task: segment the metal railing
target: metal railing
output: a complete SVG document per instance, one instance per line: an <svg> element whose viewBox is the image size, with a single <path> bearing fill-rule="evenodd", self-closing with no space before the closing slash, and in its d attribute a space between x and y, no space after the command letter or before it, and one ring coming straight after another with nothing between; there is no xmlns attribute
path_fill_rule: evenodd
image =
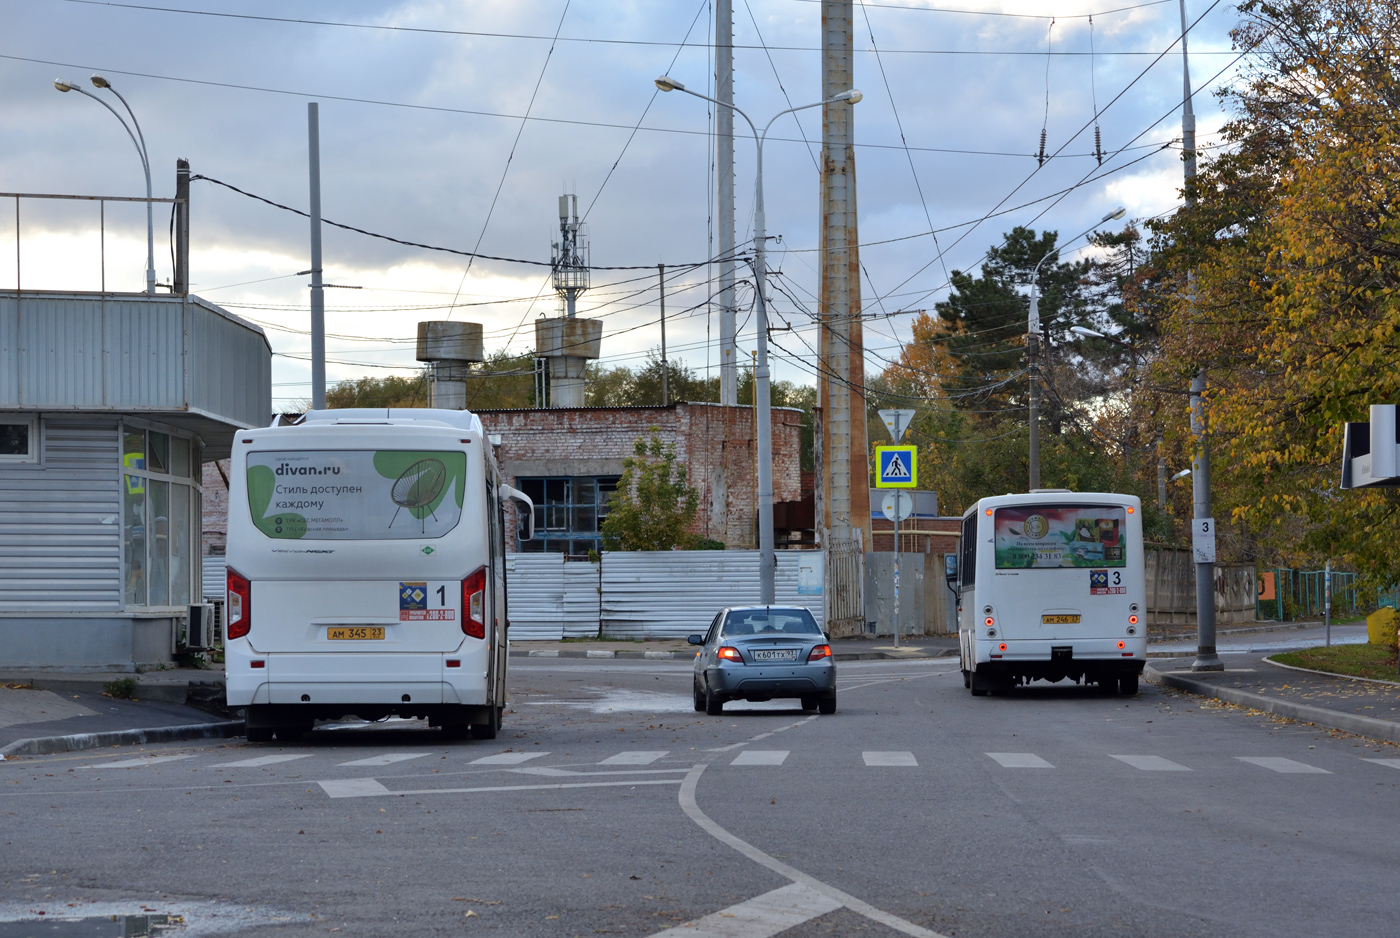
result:
<svg viewBox="0 0 1400 938"><path fill-rule="evenodd" d="M106 204L111 203L156 203L183 204L188 200L181 198L105 196L33 193L0 192L0 199L13 200L14 209L15 271L15 292L24 292L21 277L22 246L21 199L72 201L96 201L99 205L100 292L106 293Z"/></svg>
<svg viewBox="0 0 1400 938"><path fill-rule="evenodd" d="M1296 621L1323 617L1326 599L1326 570L1307 571L1284 568L1275 568L1259 572L1259 595L1256 599L1256 619L1276 621ZM1331 610L1334 615L1354 613L1361 608L1357 573L1331 570ZM1269 578L1273 581L1273 598L1263 598L1269 591Z"/></svg>

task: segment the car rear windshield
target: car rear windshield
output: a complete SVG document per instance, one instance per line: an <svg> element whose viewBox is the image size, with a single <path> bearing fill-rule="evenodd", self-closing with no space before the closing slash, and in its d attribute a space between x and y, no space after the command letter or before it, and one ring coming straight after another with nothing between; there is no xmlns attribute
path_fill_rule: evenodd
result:
<svg viewBox="0 0 1400 938"><path fill-rule="evenodd" d="M800 609L769 609L734 611L728 614L723 629L724 636L729 637L756 635L820 635L821 631L809 610Z"/></svg>
<svg viewBox="0 0 1400 938"><path fill-rule="evenodd" d="M1034 505L996 508L994 517L995 565L997 569L1087 567L1122 567L1126 565L1125 549L1126 517L1124 506L1078 505Z"/></svg>
<svg viewBox="0 0 1400 938"><path fill-rule="evenodd" d="M465 453L448 451L358 450L251 451L247 458L247 487L252 523L268 537L286 539L376 540L441 537L457 527L463 508L466 464Z"/></svg>

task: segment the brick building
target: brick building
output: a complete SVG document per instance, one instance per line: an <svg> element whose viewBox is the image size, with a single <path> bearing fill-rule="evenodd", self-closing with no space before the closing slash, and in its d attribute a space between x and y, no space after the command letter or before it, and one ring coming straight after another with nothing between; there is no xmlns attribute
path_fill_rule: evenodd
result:
<svg viewBox="0 0 1400 938"><path fill-rule="evenodd" d="M675 403L668 406L478 411L488 433L501 437L496 453L504 473L536 503L536 541L521 543L520 549L580 554L599 547L598 526L606 515L605 496L615 489L625 458L633 454L635 442L655 427L662 441L675 446L679 462L687 468L689 482L699 491L700 509L693 533L735 549L757 547L754 417L751 407L700 403ZM776 543L812 539L811 496L804 489L800 466L801 410L789 408L772 408L772 437Z"/></svg>
<svg viewBox="0 0 1400 938"><path fill-rule="evenodd" d="M599 524L606 515L606 502L638 440L655 427L664 443L675 445L677 456L699 494L700 509L693 533L735 549L757 547L754 420L752 408L704 403L676 403L669 406L477 411L488 434L501 440L495 452L509 483L528 493L536 505L536 540L527 542L507 541L507 550L550 551L581 555L600 546ZM809 473L800 472L801 410L775 407L772 412L776 543L812 542L813 515ZM227 526L227 460L206 476L203 499L203 544L205 556L224 554Z"/></svg>

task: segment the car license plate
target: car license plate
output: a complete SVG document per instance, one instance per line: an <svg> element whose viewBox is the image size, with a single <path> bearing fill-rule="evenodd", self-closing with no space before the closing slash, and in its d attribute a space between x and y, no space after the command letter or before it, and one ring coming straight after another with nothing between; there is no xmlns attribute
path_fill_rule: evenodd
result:
<svg viewBox="0 0 1400 938"><path fill-rule="evenodd" d="M1081 620L1081 616L1077 614L1060 614L1056 615L1042 615L1042 624L1078 624Z"/></svg>
<svg viewBox="0 0 1400 938"><path fill-rule="evenodd" d="M797 649L778 649L776 650L759 650L752 652L753 659L757 661L787 661L796 660L797 656Z"/></svg>
<svg viewBox="0 0 1400 938"><path fill-rule="evenodd" d="M327 634L328 640L383 640L385 636L385 627L329 627Z"/></svg>

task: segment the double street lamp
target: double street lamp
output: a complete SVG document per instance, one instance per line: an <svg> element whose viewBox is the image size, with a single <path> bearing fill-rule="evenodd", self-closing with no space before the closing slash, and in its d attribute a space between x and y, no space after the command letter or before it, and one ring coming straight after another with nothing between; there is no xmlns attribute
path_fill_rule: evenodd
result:
<svg viewBox="0 0 1400 938"><path fill-rule="evenodd" d="M745 119L754 135L757 152L755 194L755 308L757 323L757 354L754 373L758 475L758 516L760 563L760 602L766 606L775 602L775 574L776 560L774 540L770 381L767 350L766 275L766 226L763 191L763 146L768 131L778 118L796 111L842 102L854 105L862 99L861 92L853 88L825 100L784 110L774 115L760 132L747 114L737 107L688 89L679 81L664 75L655 80L655 85L663 92L680 91L722 107L729 107Z"/></svg>
<svg viewBox="0 0 1400 938"><path fill-rule="evenodd" d="M151 175L147 149L138 121L124 97L101 74L93 74L90 80L96 88L109 90L122 103L131 120L130 126L117 110L105 100L81 87L78 83L57 79L52 83L59 92L76 91L104 106L116 117L128 134L137 150L145 174L148 251L146 273L146 293L154 295L155 291L155 277L153 243L153 215Z"/></svg>
<svg viewBox="0 0 1400 938"><path fill-rule="evenodd" d="M1052 251L1044 255L1034 268L1032 275L1027 337L1029 384L1029 490L1040 489L1039 389L1038 368L1040 330L1038 284L1038 276L1041 266L1052 257L1058 256L1058 251ZM1091 233L1100 225L1124 217L1126 209L1120 206L1089 228L1064 242L1062 246L1066 246Z"/></svg>

